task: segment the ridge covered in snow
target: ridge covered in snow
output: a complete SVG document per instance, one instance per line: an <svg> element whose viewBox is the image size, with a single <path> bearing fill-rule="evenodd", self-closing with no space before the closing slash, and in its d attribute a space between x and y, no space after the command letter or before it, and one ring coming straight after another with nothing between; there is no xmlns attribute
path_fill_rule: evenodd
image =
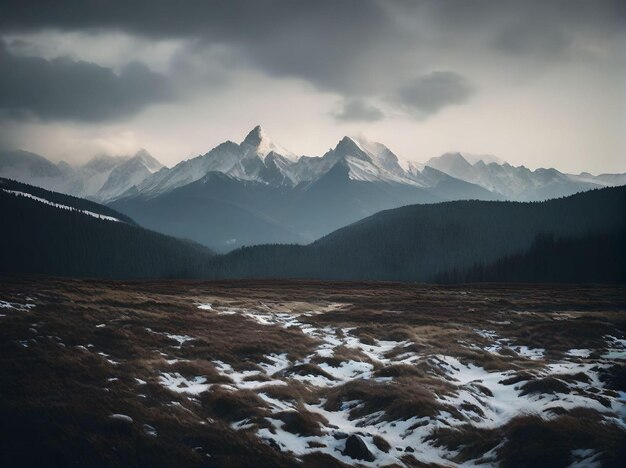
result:
<svg viewBox="0 0 626 468"><path fill-rule="evenodd" d="M43 157L36 154L24 151L8 151L0 152L0 176L46 189L75 196L94 199L100 201L109 201L126 192L160 169L164 166L146 151L142 149L132 156L119 156L97 155L81 166L73 166L64 161L54 164Z"/></svg>
<svg viewBox="0 0 626 468"><path fill-rule="evenodd" d="M56 165L37 155L23 151L0 152L0 176L9 178L61 192L108 202L123 198L139 196L154 197L203 179L211 172L224 173L232 179L275 187L290 188L313 183L330 173L342 173L346 181L389 184L429 189L444 199L457 199L460 193L482 194L480 198L533 201L565 196L589 189L626 184L626 174L604 174L597 176L586 173L576 175L563 173L555 169L537 169L533 171L523 166L515 167L493 155L478 155L461 152L450 152L421 163L401 159L382 143L371 141L361 135L343 137L335 146L321 156L299 156L275 142L261 126L257 124L239 144L228 140L205 153L183 161L171 168L164 167L145 150L141 150L133 156L114 157L102 155L77 168L63 162Z"/></svg>

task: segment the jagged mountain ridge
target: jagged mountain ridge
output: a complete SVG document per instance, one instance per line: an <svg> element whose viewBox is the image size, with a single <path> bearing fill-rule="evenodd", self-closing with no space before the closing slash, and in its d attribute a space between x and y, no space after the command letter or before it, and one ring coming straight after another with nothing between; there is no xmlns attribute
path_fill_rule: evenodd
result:
<svg viewBox="0 0 626 468"><path fill-rule="evenodd" d="M399 159L386 145L370 141L363 137L344 137L332 148L320 157L298 156L273 141L261 126L255 126L239 144L229 141L222 143L205 154L183 161L171 168L164 167L144 150L131 157L97 156L82 166L73 167L63 162L55 165L41 156L23 151L0 152L0 175L58 191L103 201L110 201L123 197L142 195L155 196L201 179L211 172L220 172L239 180L254 181L274 186L295 186L314 182L338 164L349 167L349 179L373 182L393 182L433 189L442 181L440 176L434 177L428 168L435 169L453 178L458 185L460 181L475 185L471 191L484 198L530 201L562 196L593 188L626 184L626 174L604 174L597 176L586 173L575 175L562 173L554 169L538 169L533 171L523 166L514 167L494 156L463 153L449 153L430 159L424 164L409 161L401 164ZM447 196L442 193L443 199L455 199L459 195ZM489 193L478 191L477 187L485 188Z"/></svg>
<svg viewBox="0 0 626 468"><path fill-rule="evenodd" d="M567 195L594 188L626 184L626 174L607 174L596 176L586 173L578 175L566 174L554 169L538 169L533 171L523 166L515 167L494 156L463 153L447 153L421 164L412 161L402 164L397 156L386 145L368 140L364 137L343 137L336 145L320 157L297 156L274 142L260 126L256 126L239 144L229 141L224 142L203 155L183 161L170 169L166 168L150 177L124 195L129 196L143 195L155 196L196 181L213 171L223 173L240 180L254 181L275 186L295 186L314 182L338 164L349 167L349 179L371 182L398 183L432 189L440 182L440 177L433 178L433 173L425 168L435 169L453 178L457 183L461 181L473 185L472 190L482 199L505 199L523 201L535 201ZM456 195L451 198L444 194L442 199L456 199ZM478 187L488 192L481 192Z"/></svg>
<svg viewBox="0 0 626 468"><path fill-rule="evenodd" d="M132 156L119 156L97 155L81 166L73 166L64 161L54 164L42 156L27 151L17 150L15 151L0 151L0 176L61 193L102 201L110 200L124 193L164 166L145 150L141 150Z"/></svg>
<svg viewBox="0 0 626 468"><path fill-rule="evenodd" d="M469 199L535 201L564 196L589 189L626 183L625 174L605 174L597 177L590 174L570 175L551 169L530 170L522 166L514 167L491 156L475 156L464 153L447 153L424 164L404 163L386 146L360 137L345 137L320 157L298 156L273 141L260 126L255 126L240 143L226 141L204 154L181 162L171 168L163 167L146 153L141 152L131 158L99 157L76 169L62 163L55 165L33 154L0 156L0 176L19 162L37 185L106 202L151 229L167 234L188 238L221 252L245 245L264 243L307 243L378 211L413 204Z"/></svg>
<svg viewBox="0 0 626 468"><path fill-rule="evenodd" d="M563 173L553 168L546 169L540 168L533 171L523 166L516 167L504 162L496 162L493 157L482 159L477 157L474 163L469 161L467 156L461 153L447 153L441 156L428 160L424 166L434 168L451 176L482 187L495 193L499 193L506 199L520 201L538 201L570 195L578 192L602 187L622 185L626 184L626 174L607 174L596 176L586 173L576 175Z"/></svg>

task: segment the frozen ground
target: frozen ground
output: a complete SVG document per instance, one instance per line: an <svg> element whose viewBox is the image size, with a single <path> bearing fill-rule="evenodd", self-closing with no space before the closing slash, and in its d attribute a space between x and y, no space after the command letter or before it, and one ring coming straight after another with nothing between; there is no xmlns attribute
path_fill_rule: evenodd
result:
<svg viewBox="0 0 626 468"><path fill-rule="evenodd" d="M620 466L626 446L626 381L625 292L620 288L517 287L443 288L400 285L308 283L98 283L49 280L38 284L15 280L0 285L0 325L3 339L2 370L10 385L3 398L5 418L17 412L34 427L53 426L67 444L74 430L80 444L96 444L91 450L109 460L129 451L144 462L149 449L178 455L189 465L244 465L254 459L270 466L312 465L415 466L512 466L521 461L547 466ZM42 421L27 409L43 400L62 411L55 421ZM15 444L19 430L5 436ZM45 446L38 450L53 452L64 448ZM168 465L166 455L151 462Z"/></svg>

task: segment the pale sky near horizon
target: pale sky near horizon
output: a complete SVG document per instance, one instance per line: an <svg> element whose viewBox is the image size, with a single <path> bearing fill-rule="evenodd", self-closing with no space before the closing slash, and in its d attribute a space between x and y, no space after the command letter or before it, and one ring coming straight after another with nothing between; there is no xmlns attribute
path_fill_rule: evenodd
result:
<svg viewBox="0 0 626 468"><path fill-rule="evenodd" d="M464 2L447 0L316 0L118 1L76 0L15 2L0 0L0 149L27 149L57 161L83 162L96 154L131 154L143 147L168 166L205 152L225 140L241 141L252 127L260 123L276 142L298 154L320 156L345 135L361 134L385 144L402 158L421 162L449 151L494 155L515 165L553 167L568 172L626 172L626 2L614 0L477 0Z"/></svg>

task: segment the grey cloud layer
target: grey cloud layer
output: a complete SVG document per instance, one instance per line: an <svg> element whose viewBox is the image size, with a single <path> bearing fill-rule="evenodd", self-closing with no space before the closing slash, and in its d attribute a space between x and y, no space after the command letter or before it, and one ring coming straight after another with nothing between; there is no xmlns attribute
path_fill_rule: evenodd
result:
<svg viewBox="0 0 626 468"><path fill-rule="evenodd" d="M332 114L337 120L349 122L371 122L383 119L385 114L381 110L361 99L351 99L342 103L341 108Z"/></svg>
<svg viewBox="0 0 626 468"><path fill-rule="evenodd" d="M110 69L91 63L62 58L49 61L38 57L23 57L11 54L0 41L0 113L14 117L27 117L34 116L44 119L63 119L93 121L107 120L135 113L150 104L171 98L171 92L165 78L153 72L139 62L133 62L127 65L117 74Z"/></svg>
<svg viewBox="0 0 626 468"><path fill-rule="evenodd" d="M75 30L111 29L156 38L177 37L202 39L208 43L228 44L239 48L250 63L272 75L304 78L319 87L345 94L382 93L384 88L409 78L413 68L420 66L419 55L410 56L422 46L435 51L451 46L464 47L466 42L477 41L497 54L553 56L565 53L579 35L607 36L624 28L625 8L620 0L482 0L470 1L334 0L212 0L138 0L134 1L68 0L53 2L44 0L16 1L0 0L0 30L33 30L44 28ZM429 71L422 66L421 73Z"/></svg>
<svg viewBox="0 0 626 468"><path fill-rule="evenodd" d="M36 31L46 29L69 31L119 31L156 40L170 38L187 39L198 46L224 45L249 66L272 76L300 78L320 89L338 94L345 98L344 108L334 116L343 120L376 120L382 117L380 111L364 103L366 98L392 95L399 107L420 118L436 113L446 106L465 103L481 84L463 76L462 61L489 66L491 56L511 57L521 62L556 62L569 56L582 37L604 40L624 31L626 2L618 0L428 0L416 1L394 0L134 0L61 0L53 2L46 0L0 0L0 33ZM49 75L51 96L43 96L41 92L30 98L26 91L37 91L35 77L26 77L23 89L13 99L7 87L15 72L0 81L0 96L11 101L10 109L22 106L44 116L97 120L135 112L150 103L169 96L165 79L136 64L118 76L94 64L51 61L37 65ZM24 71L33 69L35 62L8 56L4 51L2 69L10 59ZM442 67L438 62L452 52L462 56ZM93 88L102 88L102 103L88 91ZM187 61L202 61L201 54L191 54ZM61 82L74 83L74 96ZM535 65L528 65L528 75L536 74ZM433 69L450 71L432 73Z"/></svg>
<svg viewBox="0 0 626 468"><path fill-rule="evenodd" d="M463 104L468 100L473 92L473 88L466 78L456 73L447 71L437 71L417 78L408 84L400 88L396 94L391 97L391 100L413 113L418 117L424 117L436 113L446 106Z"/></svg>

